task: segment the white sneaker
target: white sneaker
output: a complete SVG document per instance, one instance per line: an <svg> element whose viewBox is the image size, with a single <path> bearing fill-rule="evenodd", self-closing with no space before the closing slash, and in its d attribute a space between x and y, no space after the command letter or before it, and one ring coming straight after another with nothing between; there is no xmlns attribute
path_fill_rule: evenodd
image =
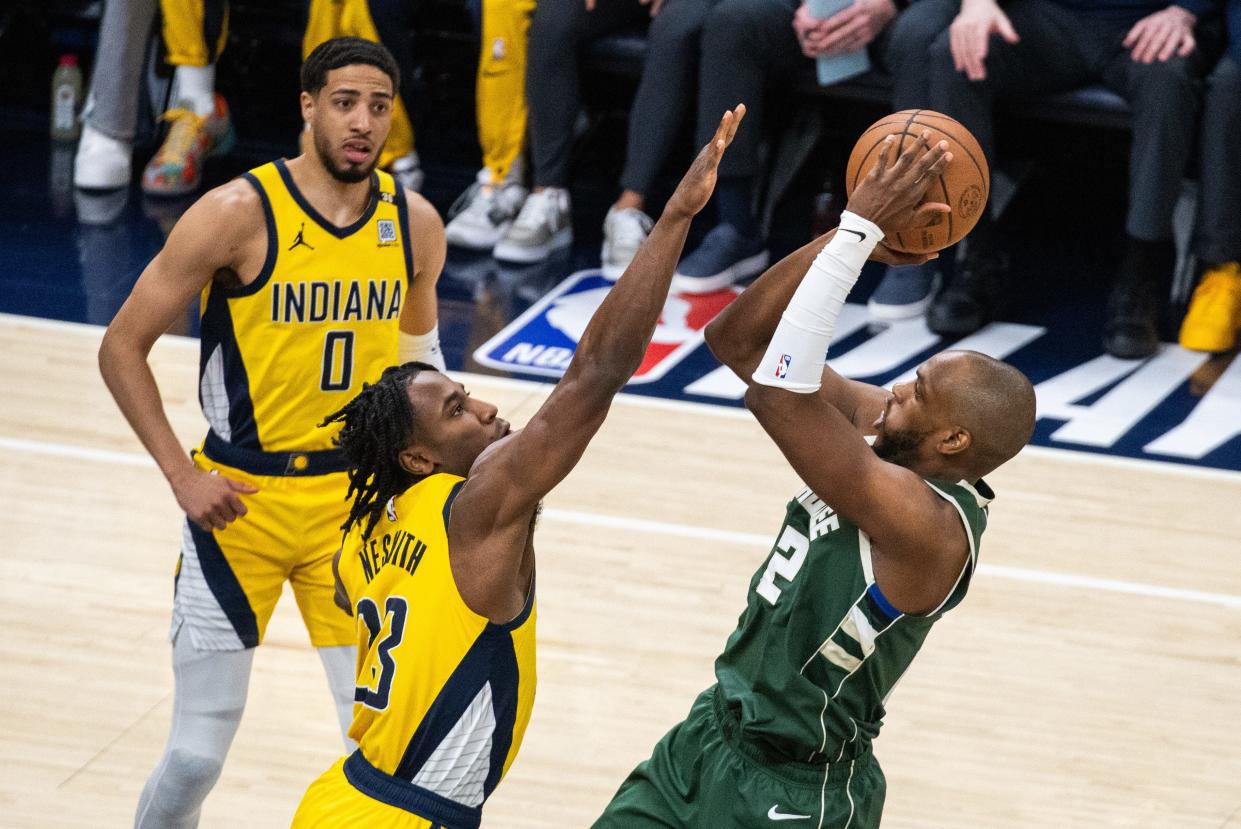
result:
<svg viewBox="0 0 1241 829"><path fill-rule="evenodd" d="M654 223L653 219L640 210L634 208L618 209L614 207L607 212L603 228L604 236L601 254L601 263L602 275L609 280L616 280L622 275L651 231Z"/></svg>
<svg viewBox="0 0 1241 829"><path fill-rule="evenodd" d="M127 186L130 182L132 169L132 146L128 143L114 139L86 124L83 128L74 163L74 187L86 189L115 189Z"/></svg>
<svg viewBox="0 0 1241 829"><path fill-rule="evenodd" d="M533 263L546 259L552 250L571 245L573 240L571 220L569 194L567 190L559 188L546 188L527 197L516 219L494 248L494 257L502 261L517 263Z"/></svg>
<svg viewBox="0 0 1241 829"><path fill-rule="evenodd" d="M420 160L416 151L398 158L392 163L390 172L396 180L402 187L416 192L420 191L425 179L425 174L420 165Z"/></svg>
<svg viewBox="0 0 1241 829"><path fill-rule="evenodd" d="M450 218L445 229L448 244L472 250L492 250L502 236L508 231L526 199L529 191L518 181L507 180L499 185L492 185L490 171L485 168L478 174L478 180L460 196L449 211Z"/></svg>

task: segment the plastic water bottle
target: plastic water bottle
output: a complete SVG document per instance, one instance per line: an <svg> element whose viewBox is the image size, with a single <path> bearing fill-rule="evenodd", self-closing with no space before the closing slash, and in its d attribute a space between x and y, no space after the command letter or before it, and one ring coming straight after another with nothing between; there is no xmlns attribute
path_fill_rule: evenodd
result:
<svg viewBox="0 0 1241 829"><path fill-rule="evenodd" d="M82 78L76 54L62 55L52 80L51 105L51 136L53 140L69 142L76 141L81 130L77 115L82 98Z"/></svg>

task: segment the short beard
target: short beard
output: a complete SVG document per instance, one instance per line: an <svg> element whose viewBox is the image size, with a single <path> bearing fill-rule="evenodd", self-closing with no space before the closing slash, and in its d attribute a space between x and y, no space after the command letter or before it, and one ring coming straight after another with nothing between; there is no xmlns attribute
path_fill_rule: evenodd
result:
<svg viewBox="0 0 1241 829"><path fill-rule="evenodd" d="M322 165L333 178L343 183L354 184L367 180L377 165L379 156L377 152L370 164L364 167L357 167L343 168L336 166L332 158L331 152L326 140L322 138L312 129L313 140L317 155Z"/></svg>
<svg viewBox="0 0 1241 829"><path fill-rule="evenodd" d="M930 432L918 432L907 430L901 431L886 431L877 437L873 445L873 449L877 456L888 462L908 468L917 457L921 445Z"/></svg>

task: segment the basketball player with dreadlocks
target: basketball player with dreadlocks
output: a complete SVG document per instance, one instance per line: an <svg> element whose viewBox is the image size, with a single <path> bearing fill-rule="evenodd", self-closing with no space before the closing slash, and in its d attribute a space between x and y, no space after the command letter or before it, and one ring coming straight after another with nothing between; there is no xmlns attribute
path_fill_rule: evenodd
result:
<svg viewBox="0 0 1241 829"><path fill-rule="evenodd" d="M917 654L934 623L964 598L975 566L992 493L981 478L1015 455L1032 435L1035 417L1033 388L1021 371L977 352L948 351L933 357L889 390L843 378L824 363L837 317L866 260L883 250L885 231L926 225L950 208L943 204L917 205L950 157L945 141L932 148L925 135L884 143L876 167L853 192L837 230L807 245L770 269L707 327L707 342L718 358L748 384L744 401L807 487L789 502L777 540L750 582L747 606L715 664L716 684L697 697L686 720L672 729L621 786L593 829L767 827L778 821L816 829L872 829L879 826L886 791L883 773L872 752L890 695Z"/></svg>
<svg viewBox="0 0 1241 829"><path fill-rule="evenodd" d="M353 703L353 624L333 604L332 556L338 547L348 485L344 453L333 447L334 432L317 427L322 413L338 407L403 357L438 362L435 286L445 255L444 228L431 205L374 169L387 137L399 74L393 57L380 45L352 37L326 41L308 57L302 69L301 111L314 136L306 154L266 164L204 195L180 220L108 329L99 354L101 372L122 411L166 477L186 517L175 584L171 635L175 688L171 730L163 757L143 789L135 823L139 827L196 827L202 802L214 784L241 718L253 658L286 580L290 582L311 639L322 658L344 731ZM169 425L146 357L157 338L201 295L200 401L211 431L190 460Z"/></svg>
<svg viewBox="0 0 1241 829"><path fill-rule="evenodd" d="M294 827L377 827L383 829L476 829L483 804L514 761L533 707L535 688L535 588L534 523L542 498L573 469L604 420L613 399L640 364L659 319L690 223L712 195L719 161L745 112L741 106L723 116L715 135L690 167L640 251L591 319L567 372L523 430L513 431L494 406L472 398L462 386L426 365L411 362L388 371L326 422L342 424L339 441L350 462L353 502L338 563L339 600L358 617L356 706L350 733L359 749L336 763L309 787L294 819Z"/></svg>

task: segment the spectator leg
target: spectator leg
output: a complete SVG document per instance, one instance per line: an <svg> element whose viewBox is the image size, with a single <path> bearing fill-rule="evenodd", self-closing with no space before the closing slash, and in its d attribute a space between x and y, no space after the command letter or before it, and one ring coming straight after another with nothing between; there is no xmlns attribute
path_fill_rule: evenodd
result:
<svg viewBox="0 0 1241 829"><path fill-rule="evenodd" d="M800 51L791 23L797 0L722 0L710 11L703 33L700 67L697 144L701 146L711 138L724 112L743 102L749 111L720 167L720 177L752 177L758 170L758 150L763 122L768 79L772 76L791 71L807 60Z"/></svg>
<svg viewBox="0 0 1241 829"><path fill-rule="evenodd" d="M640 83L630 112L626 161L621 180L622 188L644 197L658 177L674 145L696 92L695 87L698 78L699 44L702 30L708 13L717 0L666 0L662 9L652 22L648 37L648 48Z"/></svg>
<svg viewBox="0 0 1241 829"><path fill-rule="evenodd" d="M130 144L134 141L137 119L140 80L150 31L155 19L157 0L111 0L105 4L99 39L99 49L91 75L90 102L85 119L90 126L109 137Z"/></svg>
<svg viewBox="0 0 1241 829"><path fill-rule="evenodd" d="M1202 122L1199 215L1193 252L1204 262L1213 265L1231 261L1241 261L1241 142L1241 65L1228 55L1220 60L1208 81Z"/></svg>
<svg viewBox="0 0 1241 829"><path fill-rule="evenodd" d="M526 71L528 32L535 7L535 0L483 0L482 29L482 47L476 85L476 115L484 165L490 170L493 183L502 182L521 152L527 125L527 105L524 86Z"/></svg>
<svg viewBox="0 0 1241 829"><path fill-rule="evenodd" d="M943 31L932 44L928 55L930 107L962 122L977 138L990 164L995 164L995 146L992 115L994 102L998 97L1042 94L1072 89L1095 80L1090 63L1091 42L1082 35L1083 21L1051 0L1015 0L1004 7L1021 40L1011 45L995 34L991 37L985 62L986 78L975 82L955 69L948 30Z"/></svg>
<svg viewBox="0 0 1241 829"><path fill-rule="evenodd" d="M879 64L893 77L892 105L895 111L929 107L930 95L927 55L931 46L948 27L961 7L957 0L918 0L901 13L881 35L872 51Z"/></svg>
<svg viewBox="0 0 1241 829"><path fill-rule="evenodd" d="M1133 238L1148 241L1165 241L1172 239L1172 216L1191 152L1200 98L1197 86L1199 60L1174 57L1165 62L1145 64L1134 62L1127 51L1122 51L1106 69L1104 77L1106 83L1130 102L1133 112L1129 175L1129 206L1125 230Z"/></svg>
<svg viewBox="0 0 1241 829"><path fill-rule="evenodd" d="M530 25L526 82L534 187L567 187L574 123L580 108L578 53L581 44L604 34L640 20L647 14L647 8L635 0L597 0L595 10L587 12L583 0L541 0L536 8Z"/></svg>

